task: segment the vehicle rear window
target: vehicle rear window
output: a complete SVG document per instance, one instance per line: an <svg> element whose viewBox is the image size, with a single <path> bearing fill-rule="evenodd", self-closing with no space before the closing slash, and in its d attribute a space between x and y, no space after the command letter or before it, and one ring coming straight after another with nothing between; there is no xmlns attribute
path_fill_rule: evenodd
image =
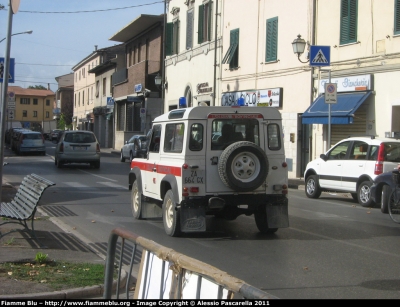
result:
<svg viewBox="0 0 400 307"><path fill-rule="evenodd" d="M36 134L23 134L23 139L40 139L42 138L40 134L34 133Z"/></svg>
<svg viewBox="0 0 400 307"><path fill-rule="evenodd" d="M96 142L95 136L93 134L85 133L81 133L77 132L79 133L70 133L66 134L64 140L65 142L74 143L91 143Z"/></svg>
<svg viewBox="0 0 400 307"><path fill-rule="evenodd" d="M384 143L385 151L385 160L383 161L391 162L395 162L399 163L400 161L400 143L396 143L394 142L392 143Z"/></svg>

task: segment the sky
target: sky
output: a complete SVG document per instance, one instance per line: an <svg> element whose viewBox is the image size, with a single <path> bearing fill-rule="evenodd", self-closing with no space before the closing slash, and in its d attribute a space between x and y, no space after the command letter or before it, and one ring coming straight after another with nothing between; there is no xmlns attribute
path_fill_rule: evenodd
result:
<svg viewBox="0 0 400 307"><path fill-rule="evenodd" d="M73 72L71 68L92 53L97 45L99 49L116 45L121 43L108 40L111 37L142 14L158 15L163 14L164 9L163 0L20 0L18 12L12 16L12 34L32 30L33 34L19 34L11 37L11 45L10 58L15 58L15 82L7 85L12 86L20 86L24 88L41 85L47 87L50 83L50 89L55 92L57 88L56 78ZM0 7L4 5L4 9L0 10L0 40L6 37L8 28L8 18L9 0L0 0ZM0 58L6 54L6 39L0 43Z"/></svg>

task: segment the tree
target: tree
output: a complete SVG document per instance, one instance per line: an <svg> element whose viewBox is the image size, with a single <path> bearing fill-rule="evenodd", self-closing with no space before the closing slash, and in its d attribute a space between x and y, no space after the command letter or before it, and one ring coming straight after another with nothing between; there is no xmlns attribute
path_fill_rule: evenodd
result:
<svg viewBox="0 0 400 307"><path fill-rule="evenodd" d="M47 88L41 85L36 85L34 86L29 86L28 89L35 89L46 90Z"/></svg>

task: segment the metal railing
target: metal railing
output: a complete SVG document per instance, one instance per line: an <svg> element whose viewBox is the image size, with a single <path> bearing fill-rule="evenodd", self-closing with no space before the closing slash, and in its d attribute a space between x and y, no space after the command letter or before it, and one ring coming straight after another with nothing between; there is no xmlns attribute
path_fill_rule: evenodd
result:
<svg viewBox="0 0 400 307"><path fill-rule="evenodd" d="M212 266L190 257L186 256L171 249L121 228L116 228L110 233L107 252L103 299L111 299L113 294L113 277L117 272L117 278L115 298L119 299L121 276L124 259L126 264L125 240L133 243L133 248L129 248L130 261L125 288L126 299L225 299L278 299L278 298L248 284ZM138 248L142 248L141 255L140 267L134 292L130 288L133 266L137 257L140 252ZM116 259L117 246L120 246L119 259ZM210 297L211 293L215 293L214 297ZM117 244L120 238L122 244Z"/></svg>

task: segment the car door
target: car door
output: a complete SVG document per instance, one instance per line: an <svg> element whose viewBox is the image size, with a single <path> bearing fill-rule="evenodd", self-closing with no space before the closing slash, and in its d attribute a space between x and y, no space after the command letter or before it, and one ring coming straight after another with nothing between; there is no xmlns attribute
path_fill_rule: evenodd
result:
<svg viewBox="0 0 400 307"><path fill-rule="evenodd" d="M365 173L365 171L367 160L368 144L363 141L354 141L349 151L349 155L346 159L342 161L342 188L347 191L356 193L356 188L357 182L360 176Z"/></svg>
<svg viewBox="0 0 400 307"><path fill-rule="evenodd" d="M320 162L319 179L319 183L321 187L331 189L342 189L342 168L347 158L348 160L348 152L351 141L345 141L340 143L335 146L326 154L324 159Z"/></svg>

